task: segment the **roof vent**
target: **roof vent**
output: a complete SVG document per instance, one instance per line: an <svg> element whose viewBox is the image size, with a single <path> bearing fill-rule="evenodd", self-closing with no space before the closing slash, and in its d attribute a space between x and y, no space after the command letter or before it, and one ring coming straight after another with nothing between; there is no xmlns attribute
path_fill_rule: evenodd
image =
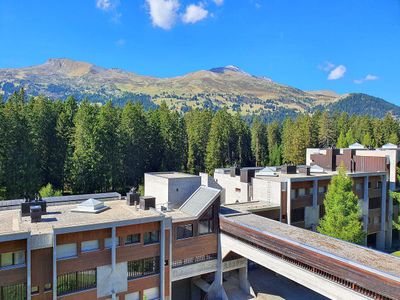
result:
<svg viewBox="0 0 400 300"><path fill-rule="evenodd" d="M104 203L100 201L91 198L87 200L79 204L78 204L76 208L71 211L75 212L92 213L99 213L108 209L109 209L109 207L104 205Z"/></svg>
<svg viewBox="0 0 400 300"><path fill-rule="evenodd" d="M350 145L349 148L352 149L365 149L365 146L359 143L354 143Z"/></svg>
<svg viewBox="0 0 400 300"><path fill-rule="evenodd" d="M34 223L41 222L42 208L40 205L35 205L37 206L30 206L30 212L31 222Z"/></svg>
<svg viewBox="0 0 400 300"><path fill-rule="evenodd" d="M398 147L397 145L390 143L388 143L384 145L383 144L382 149L397 149Z"/></svg>

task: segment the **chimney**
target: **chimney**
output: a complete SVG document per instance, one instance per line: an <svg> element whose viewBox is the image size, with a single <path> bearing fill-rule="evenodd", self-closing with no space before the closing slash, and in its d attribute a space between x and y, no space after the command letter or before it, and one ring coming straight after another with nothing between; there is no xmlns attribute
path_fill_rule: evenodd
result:
<svg viewBox="0 0 400 300"><path fill-rule="evenodd" d="M155 208L156 206L156 199L155 197L147 196L141 196L140 199L140 209L145 210L149 210L151 208Z"/></svg>
<svg viewBox="0 0 400 300"><path fill-rule="evenodd" d="M127 194L126 201L128 206L132 206L136 204L134 203L139 203L140 197L139 195L133 187Z"/></svg>
<svg viewBox="0 0 400 300"><path fill-rule="evenodd" d="M30 206L30 211L31 223L34 223L41 222L42 209L40 205L35 205L37 206Z"/></svg>

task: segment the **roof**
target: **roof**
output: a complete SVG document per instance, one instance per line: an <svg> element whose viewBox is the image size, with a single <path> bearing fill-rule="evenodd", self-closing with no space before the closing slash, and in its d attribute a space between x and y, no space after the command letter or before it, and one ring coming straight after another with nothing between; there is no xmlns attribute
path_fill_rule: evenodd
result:
<svg viewBox="0 0 400 300"><path fill-rule="evenodd" d="M384 145L380 148L385 149L398 149L398 146L392 143L388 143Z"/></svg>
<svg viewBox="0 0 400 300"><path fill-rule="evenodd" d="M357 143L354 143L350 145L349 146L350 149L365 149L365 146L361 144L356 142Z"/></svg>
<svg viewBox="0 0 400 300"><path fill-rule="evenodd" d="M281 205L265 201L253 201L249 202L243 202L228 204L226 204L223 206L229 209L238 211L243 212L252 212L263 211L279 209Z"/></svg>
<svg viewBox="0 0 400 300"><path fill-rule="evenodd" d="M179 210L187 214L192 216L199 217L211 204L220 194L220 190L204 186L200 186L182 205Z"/></svg>
<svg viewBox="0 0 400 300"><path fill-rule="evenodd" d="M145 173L151 175L160 177L168 179L172 179L187 178L200 178L200 176L181 172L148 172L150 173Z"/></svg>
<svg viewBox="0 0 400 300"><path fill-rule="evenodd" d="M394 276L400 278L400 258L371 249L334 238L304 229L282 223L266 218L252 214L243 214L239 215L225 216L230 220L236 223L260 232L267 235L272 235L277 238L309 247L341 260L352 261L361 266L374 269Z"/></svg>

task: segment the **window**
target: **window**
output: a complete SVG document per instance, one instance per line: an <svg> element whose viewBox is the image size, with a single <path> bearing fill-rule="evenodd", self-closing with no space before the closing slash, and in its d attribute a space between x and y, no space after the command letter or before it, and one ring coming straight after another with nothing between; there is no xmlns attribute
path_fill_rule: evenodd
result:
<svg viewBox="0 0 400 300"><path fill-rule="evenodd" d="M57 255L57 259L62 259L69 258L77 256L77 245L76 243L73 243L69 244L57 245L56 249Z"/></svg>
<svg viewBox="0 0 400 300"><path fill-rule="evenodd" d="M31 294L33 295L34 294L38 294L39 292L39 286L32 286L31 289Z"/></svg>
<svg viewBox="0 0 400 300"><path fill-rule="evenodd" d="M52 290L52 284L50 283L46 283L44 286L44 291L48 291Z"/></svg>
<svg viewBox="0 0 400 300"><path fill-rule="evenodd" d="M112 238L105 238L104 243L106 249L108 249L112 248ZM120 238L116 237L116 245L118 248L120 240L118 239Z"/></svg>
<svg viewBox="0 0 400 300"><path fill-rule="evenodd" d="M361 183L356 183L356 191L362 191L363 187L363 184Z"/></svg>
<svg viewBox="0 0 400 300"><path fill-rule="evenodd" d="M154 288L145 289L144 292L144 299L149 300L154 300L159 299L159 288L157 287L152 287Z"/></svg>
<svg viewBox="0 0 400 300"><path fill-rule="evenodd" d="M83 252L87 252L97 250L99 249L99 241L97 240L92 240L88 241L83 241L81 244L81 251Z"/></svg>
<svg viewBox="0 0 400 300"><path fill-rule="evenodd" d="M290 199L292 200L296 198L296 190L295 189L291 189L290 192Z"/></svg>
<svg viewBox="0 0 400 300"><path fill-rule="evenodd" d="M322 186L318 187L318 192L321 193L326 193L327 189L327 187L325 186Z"/></svg>
<svg viewBox="0 0 400 300"><path fill-rule="evenodd" d="M0 299L5 300L17 300L15 299L21 300L25 300L27 295L26 290L26 284L25 283L21 283L17 284L0 287Z"/></svg>
<svg viewBox="0 0 400 300"><path fill-rule="evenodd" d="M25 264L25 251L21 250L22 251L10 252L0 254L0 268L3 267L16 266Z"/></svg>
<svg viewBox="0 0 400 300"><path fill-rule="evenodd" d="M213 225L214 225L213 219L209 219L211 220L200 220L198 226L199 233L200 235L205 234L213 233L214 231Z"/></svg>
<svg viewBox="0 0 400 300"><path fill-rule="evenodd" d="M125 300L139 300L140 298L139 292L133 292L135 293L130 293L125 295Z"/></svg>
<svg viewBox="0 0 400 300"><path fill-rule="evenodd" d="M183 239L193 237L193 224L184 224L186 225L181 225L177 226L177 239Z"/></svg>
<svg viewBox="0 0 400 300"><path fill-rule="evenodd" d="M312 187L308 189L308 195L313 195L313 193L314 189Z"/></svg>
<svg viewBox="0 0 400 300"><path fill-rule="evenodd" d="M369 209L376 209L381 207L381 198L379 197L375 198L373 198L369 199Z"/></svg>
<svg viewBox="0 0 400 300"><path fill-rule="evenodd" d="M304 216L305 208L303 207L304 208L300 208L294 209L292 211L291 222L303 222L304 220Z"/></svg>
<svg viewBox="0 0 400 300"><path fill-rule="evenodd" d="M159 241L159 231L151 231L153 232L148 232L144 233L144 243L145 245L149 244L158 243Z"/></svg>
<svg viewBox="0 0 400 300"><path fill-rule="evenodd" d="M235 188L236 193L237 192L241 192L241 189L239 188Z"/></svg>
<svg viewBox="0 0 400 300"><path fill-rule="evenodd" d="M302 188L298 189L298 192L299 196L305 196L306 192L306 189L305 188Z"/></svg>
<svg viewBox="0 0 400 300"><path fill-rule="evenodd" d="M125 245L131 244L140 243L140 234L132 234L125 237Z"/></svg>
<svg viewBox="0 0 400 300"><path fill-rule="evenodd" d="M128 261L127 265L128 269L128 279L133 279L150 275L157 274L159 271L160 259L157 255L157 257L146 258L144 259L132 261Z"/></svg>
<svg viewBox="0 0 400 300"><path fill-rule="evenodd" d="M79 271L61 275L57 276L57 294L62 295L71 293L83 290L94 288L96 287L96 269L90 269L92 270Z"/></svg>

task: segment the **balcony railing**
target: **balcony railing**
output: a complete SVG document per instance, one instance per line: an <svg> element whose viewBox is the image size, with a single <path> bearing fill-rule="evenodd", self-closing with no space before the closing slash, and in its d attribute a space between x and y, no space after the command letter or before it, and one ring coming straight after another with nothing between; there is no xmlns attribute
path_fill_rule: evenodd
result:
<svg viewBox="0 0 400 300"><path fill-rule="evenodd" d="M187 265L203 262L212 260L217 259L217 254L215 253L211 254L209 254L201 256L197 256L192 258L188 258L186 259L173 261L172 266L172 268L175 268Z"/></svg>

